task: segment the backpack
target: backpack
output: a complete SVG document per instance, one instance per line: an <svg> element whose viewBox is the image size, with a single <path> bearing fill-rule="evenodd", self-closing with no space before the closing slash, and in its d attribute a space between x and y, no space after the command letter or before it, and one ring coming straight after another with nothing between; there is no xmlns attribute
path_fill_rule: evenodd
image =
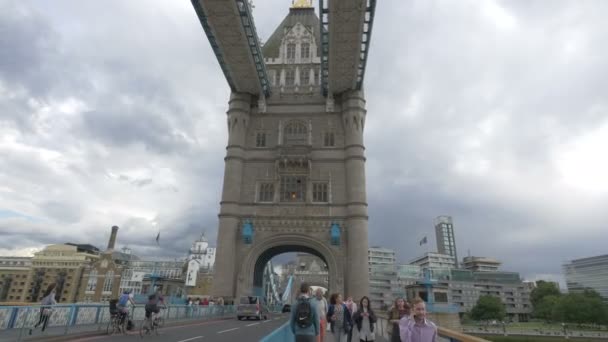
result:
<svg viewBox="0 0 608 342"><path fill-rule="evenodd" d="M310 302L308 298L302 298L298 303L295 313L296 324L301 328L309 328L312 324L312 310Z"/></svg>
<svg viewBox="0 0 608 342"><path fill-rule="evenodd" d="M128 294L124 294L119 297L118 304L119 306L126 307L129 300L129 296Z"/></svg>

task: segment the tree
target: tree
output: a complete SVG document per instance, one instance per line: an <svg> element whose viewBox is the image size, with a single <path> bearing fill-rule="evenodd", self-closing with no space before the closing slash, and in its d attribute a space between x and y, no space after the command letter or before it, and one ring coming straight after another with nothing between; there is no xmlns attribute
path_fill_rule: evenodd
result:
<svg viewBox="0 0 608 342"><path fill-rule="evenodd" d="M555 283L543 281L544 280L540 280L536 282L536 288L533 289L530 295L530 299L533 306L535 309L539 305L544 297L549 296L560 296L561 294L558 288Z"/></svg>
<svg viewBox="0 0 608 342"><path fill-rule="evenodd" d="M544 319L548 321L552 320L553 318L554 311L560 300L560 296L550 295L542 298L542 299L534 308L534 316L538 318Z"/></svg>
<svg viewBox="0 0 608 342"><path fill-rule="evenodd" d="M500 298L491 296L480 296L478 301L476 305L472 308L471 313L471 317L475 320L481 321L494 320L502 320L506 315L505 305L501 302Z"/></svg>
<svg viewBox="0 0 608 342"><path fill-rule="evenodd" d="M564 322L581 324L585 323L594 324L603 324L606 320L607 310L606 305L599 296L595 296L591 293L571 293L561 297L555 307L552 315L555 320Z"/></svg>

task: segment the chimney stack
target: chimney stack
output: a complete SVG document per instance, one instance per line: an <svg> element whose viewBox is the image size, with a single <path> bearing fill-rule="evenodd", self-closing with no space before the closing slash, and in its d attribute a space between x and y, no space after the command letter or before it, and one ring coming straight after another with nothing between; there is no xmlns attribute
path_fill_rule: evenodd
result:
<svg viewBox="0 0 608 342"><path fill-rule="evenodd" d="M109 250L114 249L116 240L117 234L119 227L117 226L113 226L111 229L111 235L109 240L107 249Z"/></svg>

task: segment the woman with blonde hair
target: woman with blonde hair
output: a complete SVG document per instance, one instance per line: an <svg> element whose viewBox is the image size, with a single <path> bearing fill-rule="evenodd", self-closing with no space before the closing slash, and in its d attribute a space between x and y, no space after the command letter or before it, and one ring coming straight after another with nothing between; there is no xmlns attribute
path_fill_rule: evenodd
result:
<svg viewBox="0 0 608 342"><path fill-rule="evenodd" d="M403 297L398 297L394 302L394 304L389 312L388 317L388 323L387 330L389 334L389 341L394 342L400 342L399 322L401 318L405 316L409 316L411 311L410 306Z"/></svg>

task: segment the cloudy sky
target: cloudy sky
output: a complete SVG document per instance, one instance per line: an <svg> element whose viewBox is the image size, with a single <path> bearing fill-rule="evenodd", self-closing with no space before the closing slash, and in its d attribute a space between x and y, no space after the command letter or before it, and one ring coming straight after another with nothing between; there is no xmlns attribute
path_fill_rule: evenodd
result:
<svg viewBox="0 0 608 342"><path fill-rule="evenodd" d="M366 130L370 244L394 248L403 262L434 248L433 219L444 213L454 217L459 253L494 257L504 262L504 270L520 271L527 279L560 278L560 264L569 259L607 253L608 191L608 30L604 15L608 10L607 1L440 1L382 0L378 4L366 77L368 114ZM229 89L189 1L0 1L0 255L26 255L46 244L74 241L105 247L111 225L120 225L119 245L128 245L141 255L181 256L204 229L211 242L215 241L226 139L225 116ZM288 11L290 0L257 0L254 12L260 37L266 40ZM431 243L420 248L417 242L427 234ZM161 248L156 247L154 237L161 230Z"/></svg>

